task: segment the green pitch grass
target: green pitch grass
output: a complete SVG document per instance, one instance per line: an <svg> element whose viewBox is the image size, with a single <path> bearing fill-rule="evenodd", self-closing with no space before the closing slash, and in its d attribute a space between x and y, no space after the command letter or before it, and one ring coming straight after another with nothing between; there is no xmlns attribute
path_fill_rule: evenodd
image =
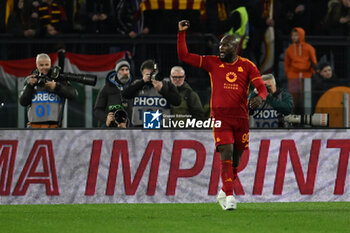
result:
<svg viewBox="0 0 350 233"><path fill-rule="evenodd" d="M28 232L43 233L67 232L71 233L78 232L88 233L93 232L100 233L119 232L135 233L133 232L152 233L159 232L164 233L177 232L182 233L211 232L268 233L276 232L311 233L327 233L350 232L350 203L344 202L333 202L331 203L240 203L236 211L224 211L215 203L187 204L109 204L65 205L0 205L0 233L7 233L17 232L24 233Z"/></svg>

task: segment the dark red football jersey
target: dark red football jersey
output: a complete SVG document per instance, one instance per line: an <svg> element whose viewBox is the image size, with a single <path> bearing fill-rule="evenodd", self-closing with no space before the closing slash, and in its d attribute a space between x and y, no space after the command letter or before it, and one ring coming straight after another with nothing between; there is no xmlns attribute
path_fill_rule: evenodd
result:
<svg viewBox="0 0 350 233"><path fill-rule="evenodd" d="M216 118L228 117L231 118L248 118L248 94L250 82L253 82L254 86L257 87L260 96L265 100L267 93L260 73L254 63L247 59L238 56L236 60L232 63L226 63L221 61L218 56L201 56L196 54L188 53L185 41L185 32L179 32L178 37L178 55L180 59L191 65L202 68L208 71L211 79L212 92L211 103L212 116ZM260 88L262 84L263 88Z"/></svg>

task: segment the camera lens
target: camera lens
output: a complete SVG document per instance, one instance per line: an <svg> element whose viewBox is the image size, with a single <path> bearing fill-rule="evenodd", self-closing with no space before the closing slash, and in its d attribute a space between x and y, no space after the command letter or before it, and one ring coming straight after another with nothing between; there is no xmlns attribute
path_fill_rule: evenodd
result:
<svg viewBox="0 0 350 233"><path fill-rule="evenodd" d="M44 87L45 86L45 82L46 82L45 78L41 77L39 78L38 79L37 85L40 87Z"/></svg>
<svg viewBox="0 0 350 233"><path fill-rule="evenodd" d="M114 115L115 121L119 123L119 124L121 123L125 123L127 120L127 112L123 110L119 109L120 110L115 111Z"/></svg>

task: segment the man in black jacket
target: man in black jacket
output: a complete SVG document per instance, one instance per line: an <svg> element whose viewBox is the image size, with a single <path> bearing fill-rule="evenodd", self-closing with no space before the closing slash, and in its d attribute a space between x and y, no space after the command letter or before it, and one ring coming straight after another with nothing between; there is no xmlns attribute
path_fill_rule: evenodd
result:
<svg viewBox="0 0 350 233"><path fill-rule="evenodd" d="M143 113L147 111L160 111L164 115L170 115L170 105L177 106L181 104L181 97L178 92L176 88L170 81L162 80L157 80L157 75L158 71L153 60L147 60L142 63L140 70L142 74L142 79L136 80L122 92L122 97L129 99L134 98L133 105L131 123L135 126L141 127L143 124Z"/></svg>
<svg viewBox="0 0 350 233"><path fill-rule="evenodd" d="M77 96L77 92L75 88L70 85L68 81L61 80L56 82L55 80L50 80L51 64L51 59L47 54L43 53L36 56L36 64L37 68L35 71L36 74L32 74L26 78L24 86L19 98L20 104L28 108L28 127L33 128L56 128L61 126L63 115L65 99L74 100Z"/></svg>
<svg viewBox="0 0 350 233"><path fill-rule="evenodd" d="M290 93L283 89L277 88L275 79L272 74L268 74L264 75L261 75L268 90L268 94L265 101L255 110L253 116L250 116L250 126L260 128L272 128L283 127L286 126L279 123L279 118L283 115L288 115L292 113L294 106L293 99ZM249 100L257 95L255 91L249 94Z"/></svg>
<svg viewBox="0 0 350 233"><path fill-rule="evenodd" d="M132 101L122 97L122 91L131 83L130 66L129 62L124 59L120 59L116 64L115 70L110 72L107 74L105 86L99 91L96 102L94 108L94 115L99 121L102 126L107 127L114 127L115 121L113 115L110 110L119 105L123 107L129 116L131 115L131 111ZM125 124L123 124L123 127L119 126L124 129Z"/></svg>
<svg viewBox="0 0 350 233"><path fill-rule="evenodd" d="M181 66L173 66L170 72L170 80L176 87L182 99L180 106L172 106L172 114L175 119L173 120L184 120L187 118L193 118L199 120L204 120L204 111L200 99L198 95L185 80L186 76L185 71Z"/></svg>
<svg viewBox="0 0 350 233"><path fill-rule="evenodd" d="M330 63L327 62L323 62L318 65L318 69L317 70L312 76L312 102L313 102L312 106L315 107L317 104L317 102L322 95L328 90L334 87L339 86L345 85L342 80L338 78L334 72Z"/></svg>

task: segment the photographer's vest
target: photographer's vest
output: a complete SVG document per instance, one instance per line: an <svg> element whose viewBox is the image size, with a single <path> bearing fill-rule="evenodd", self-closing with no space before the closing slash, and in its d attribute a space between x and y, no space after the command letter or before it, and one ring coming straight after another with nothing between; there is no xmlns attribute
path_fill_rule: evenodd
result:
<svg viewBox="0 0 350 233"><path fill-rule="evenodd" d="M32 102L32 103L28 110L28 118L29 122L36 123L46 122L50 121L59 122L61 121L63 111L64 99L55 93L44 91L38 91L33 95Z"/></svg>
<svg viewBox="0 0 350 233"><path fill-rule="evenodd" d="M138 96L135 97L133 102L132 115L132 124L135 126L139 126L143 125L143 118L144 112L155 112L159 109L159 112L163 114L170 115L170 107L167 100L160 94L158 92L155 88L148 88L146 87L139 92Z"/></svg>
<svg viewBox="0 0 350 233"><path fill-rule="evenodd" d="M241 25L237 30L233 31L233 28L230 29L228 33L229 34L235 35L236 37L240 38L240 45L242 49L243 50L247 48L247 44L249 39L249 30L248 17L248 13L245 6L241 6L231 12L232 15L235 12L239 12L241 20Z"/></svg>
<svg viewBox="0 0 350 233"><path fill-rule="evenodd" d="M250 125L251 127L262 128L278 128L279 126L278 113L277 111L273 109L273 107L268 104L264 102L254 111L253 123L254 124ZM273 98L282 99L282 93L278 93L280 94Z"/></svg>

